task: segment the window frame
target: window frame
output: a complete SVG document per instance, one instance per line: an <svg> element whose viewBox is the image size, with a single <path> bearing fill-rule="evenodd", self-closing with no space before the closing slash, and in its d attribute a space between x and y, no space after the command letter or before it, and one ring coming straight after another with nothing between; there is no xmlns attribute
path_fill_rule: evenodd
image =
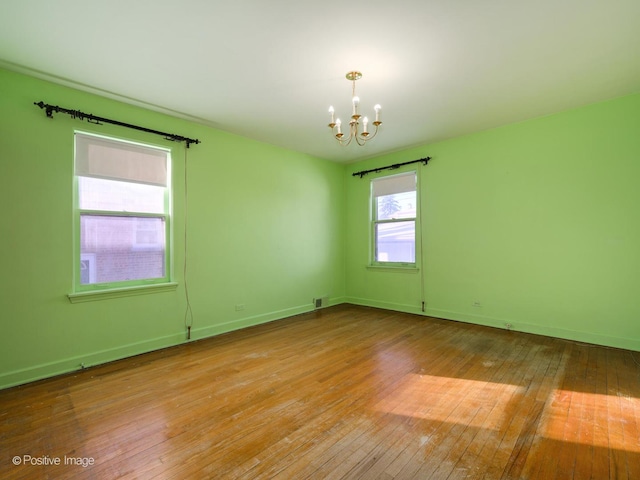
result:
<svg viewBox="0 0 640 480"><path fill-rule="evenodd" d="M419 173L417 169L413 169L388 175L381 175L371 179L370 184L370 203L370 262L369 266L384 268L417 269L419 260L418 244L420 209L419 190ZM374 190L374 182L386 178L401 176L413 174L415 181L415 194L416 192L415 206L416 212L414 217L384 219L380 220L377 217L378 210L377 201ZM378 225L385 224L401 223L403 222L413 222L414 228L413 248L414 258L414 262L404 262L384 261L378 260Z"/></svg>
<svg viewBox="0 0 640 480"><path fill-rule="evenodd" d="M172 238L172 196L173 192L171 180L172 164L171 149L155 144L143 142L107 135L101 135L90 132L75 130L73 138L74 153L73 184L73 293L68 295L71 301L87 301L92 294L112 294L111 296L118 296L141 293L149 293L156 290L152 287L160 287L161 292L167 286L174 288L178 285L172 282L172 253L173 249ZM79 176L76 171L77 155L77 135L157 150L162 151L166 156L167 179L163 194L163 213L152 213L133 211L118 211L87 209L80 209L80 197ZM162 277L143 279L81 284L81 268L84 260L81 248L81 219L83 215L94 216L104 216L112 218L158 218L164 220L164 235L165 247L163 263L164 273ZM149 251L144 249L140 250L133 249L132 251ZM102 298L110 298L108 295Z"/></svg>

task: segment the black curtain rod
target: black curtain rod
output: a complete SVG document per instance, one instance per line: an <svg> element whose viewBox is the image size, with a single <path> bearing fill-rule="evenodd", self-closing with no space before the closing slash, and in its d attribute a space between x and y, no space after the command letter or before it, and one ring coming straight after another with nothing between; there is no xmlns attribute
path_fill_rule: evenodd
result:
<svg viewBox="0 0 640 480"><path fill-rule="evenodd" d="M393 170L405 165L412 164L420 162L427 166L429 160L431 160L431 157L427 157L425 158L419 159L411 161L400 163L378 168L367 170L362 171L353 173L352 176L358 176L362 179L366 174L371 173L378 172L386 170Z"/></svg>
<svg viewBox="0 0 640 480"><path fill-rule="evenodd" d="M34 101L34 105L38 106L42 109L46 109L46 114L48 118L53 118L53 112L60 113L64 113L70 115L73 119L77 118L81 120L86 120L90 123L100 124L103 123L108 123L162 136L168 140L180 142L185 142L188 149L192 143L198 144L201 143L199 139L193 139L179 135L159 131L138 126L85 113L78 110L73 110L47 104L41 101L37 103Z"/></svg>

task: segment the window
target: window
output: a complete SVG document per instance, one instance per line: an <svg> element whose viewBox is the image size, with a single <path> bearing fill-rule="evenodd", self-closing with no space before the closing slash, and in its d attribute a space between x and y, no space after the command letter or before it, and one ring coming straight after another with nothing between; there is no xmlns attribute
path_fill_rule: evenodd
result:
<svg viewBox="0 0 640 480"><path fill-rule="evenodd" d="M169 282L170 162L170 152L165 149L81 133L75 133L75 193L76 215L75 219L76 259L75 290L83 291Z"/></svg>
<svg viewBox="0 0 640 480"><path fill-rule="evenodd" d="M394 265L416 265L416 243L415 238L417 205L416 182L416 171L373 179L371 184L372 198L372 218L373 264Z"/></svg>

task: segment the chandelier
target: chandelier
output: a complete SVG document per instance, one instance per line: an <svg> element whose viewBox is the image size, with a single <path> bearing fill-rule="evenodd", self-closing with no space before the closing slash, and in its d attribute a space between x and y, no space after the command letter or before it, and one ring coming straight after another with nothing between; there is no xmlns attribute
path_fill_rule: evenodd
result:
<svg viewBox="0 0 640 480"><path fill-rule="evenodd" d="M368 117L362 117L359 113L359 106L360 100L355 93L355 82L362 77L362 73L357 71L351 71L346 74L346 78L352 82L352 114L349 122L348 137L342 131L342 123L340 119L334 117L334 110L333 106L329 106L329 112L331 116L331 120L328 125L337 141L343 146L349 145L354 138L358 145L363 146L365 142L372 139L378 133L378 128L381 124L380 117L380 112L381 108L379 104L374 105L375 115L375 119L372 123L374 129L373 133L369 132L369 121ZM362 123L362 130L359 129Z"/></svg>

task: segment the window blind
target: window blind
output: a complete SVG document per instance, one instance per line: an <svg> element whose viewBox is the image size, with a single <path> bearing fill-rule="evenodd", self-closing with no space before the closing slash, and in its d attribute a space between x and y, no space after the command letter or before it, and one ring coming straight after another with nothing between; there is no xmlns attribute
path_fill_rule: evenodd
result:
<svg viewBox="0 0 640 480"><path fill-rule="evenodd" d="M372 180L372 192L374 197L378 197L401 193L408 192L416 190L416 172L412 171L412 172L389 176Z"/></svg>
<svg viewBox="0 0 640 480"><path fill-rule="evenodd" d="M115 142L105 138L95 136L76 133L76 140L75 171L76 175L83 176L167 187L167 161L168 151L129 143Z"/></svg>

